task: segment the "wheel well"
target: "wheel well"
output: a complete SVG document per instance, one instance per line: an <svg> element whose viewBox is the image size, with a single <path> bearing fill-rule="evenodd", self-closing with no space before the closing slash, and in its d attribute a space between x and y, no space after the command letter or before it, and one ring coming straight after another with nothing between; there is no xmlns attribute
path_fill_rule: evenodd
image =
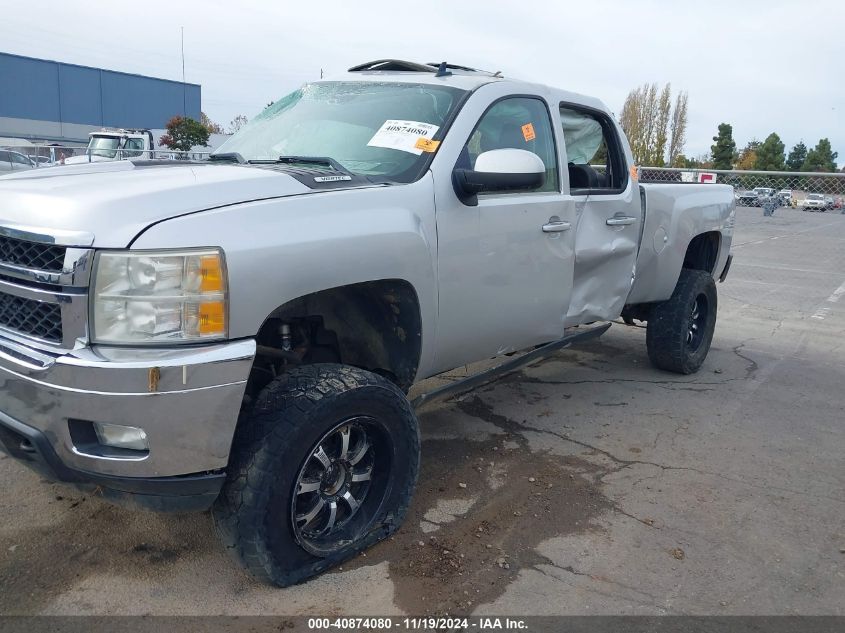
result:
<svg viewBox="0 0 845 633"><path fill-rule="evenodd" d="M247 389L247 398L253 397L276 375L291 366L324 362L333 362L354 366L383 375L407 391L416 375L421 353L421 318L418 297L412 285L403 280L380 280L333 288L300 297L280 306L268 316L257 335L258 351Z"/></svg>
<svg viewBox="0 0 845 633"><path fill-rule="evenodd" d="M705 271L712 274L716 266L721 240L721 234L717 231L712 231L698 235L693 238L688 246L683 263L683 268Z"/></svg>
<svg viewBox="0 0 845 633"><path fill-rule="evenodd" d="M721 240L721 235L717 230L696 235L690 242L685 254L682 268L686 269L701 270L713 274L717 263ZM621 316L626 323L632 324L633 320L648 321L655 303L644 303L642 304L629 304L624 307Z"/></svg>

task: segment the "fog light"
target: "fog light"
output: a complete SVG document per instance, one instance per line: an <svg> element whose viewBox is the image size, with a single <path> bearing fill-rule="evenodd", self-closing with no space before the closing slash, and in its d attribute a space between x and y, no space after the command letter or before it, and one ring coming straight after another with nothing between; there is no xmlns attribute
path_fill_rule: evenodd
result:
<svg viewBox="0 0 845 633"><path fill-rule="evenodd" d="M100 444L112 447L132 450L145 451L149 450L149 444L147 440L147 436L143 429L135 427L125 426L106 423L94 422L93 425L98 440Z"/></svg>

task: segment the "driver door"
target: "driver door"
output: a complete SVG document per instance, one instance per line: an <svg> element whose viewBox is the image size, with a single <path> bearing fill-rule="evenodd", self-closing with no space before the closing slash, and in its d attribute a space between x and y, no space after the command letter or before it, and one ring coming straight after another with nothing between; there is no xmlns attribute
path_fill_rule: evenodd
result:
<svg viewBox="0 0 845 633"><path fill-rule="evenodd" d="M451 158L447 168L473 168L480 152L497 149L513 148L531 151L539 156L546 168L545 184L537 190L479 194L477 206L469 206L460 201L451 184L451 178L442 172L436 175L435 199L438 239L439 314L435 363L437 372L475 361L562 338L573 278L575 209L571 197L561 193L557 144L548 105L541 97L513 96L497 100L481 114L471 131L453 128L449 135L462 135L463 145L456 160Z"/></svg>

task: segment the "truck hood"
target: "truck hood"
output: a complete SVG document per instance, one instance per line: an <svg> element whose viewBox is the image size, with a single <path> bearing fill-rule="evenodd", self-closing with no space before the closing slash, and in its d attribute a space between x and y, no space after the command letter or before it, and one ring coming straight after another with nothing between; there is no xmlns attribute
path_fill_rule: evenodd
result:
<svg viewBox="0 0 845 633"><path fill-rule="evenodd" d="M104 162L33 170L0 177L0 226L28 227L35 232L48 233L84 232L94 236L93 246L104 248L125 248L141 232L150 225L170 218L247 201L275 198L310 193L310 189L289 175L278 171L232 165L170 162L163 163L120 161ZM90 241L77 246L92 246Z"/></svg>

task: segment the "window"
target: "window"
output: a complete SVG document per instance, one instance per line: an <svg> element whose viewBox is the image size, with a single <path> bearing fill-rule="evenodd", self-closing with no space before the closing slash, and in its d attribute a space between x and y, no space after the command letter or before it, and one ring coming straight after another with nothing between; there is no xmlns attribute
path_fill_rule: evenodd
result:
<svg viewBox="0 0 845 633"><path fill-rule="evenodd" d="M120 141L120 137L110 136L91 136L89 140L88 150L87 154L112 159L116 157L117 151Z"/></svg>
<svg viewBox="0 0 845 633"><path fill-rule="evenodd" d="M23 155L14 152L10 152L11 157L13 162L23 165L30 166L31 168L32 164L31 161Z"/></svg>
<svg viewBox="0 0 845 633"><path fill-rule="evenodd" d="M473 170L478 155L485 151L497 149L513 148L531 151L541 159L546 168L546 178L543 186L535 191L559 191L556 151L548 110L544 102L540 99L527 97L510 97L497 102L487 110L480 120L464 149L460 161Z"/></svg>
<svg viewBox="0 0 845 633"><path fill-rule="evenodd" d="M126 140L124 147L124 157L128 158L133 157L141 156L142 152L144 148L143 139L135 138L130 138Z"/></svg>
<svg viewBox="0 0 845 633"><path fill-rule="evenodd" d="M368 82L324 82L307 85L272 104L222 145L215 153L237 152L249 161L273 161L282 156L331 157L352 173L370 177L374 181L412 182L421 176L454 113L466 94L463 90L440 85ZM427 139L437 142L420 146Z"/></svg>
<svg viewBox="0 0 845 633"><path fill-rule="evenodd" d="M571 190L589 191L596 194L607 193L618 193L624 190L627 184L628 174L616 128L608 116L602 113L565 106L560 107L560 116L567 156L570 185Z"/></svg>

